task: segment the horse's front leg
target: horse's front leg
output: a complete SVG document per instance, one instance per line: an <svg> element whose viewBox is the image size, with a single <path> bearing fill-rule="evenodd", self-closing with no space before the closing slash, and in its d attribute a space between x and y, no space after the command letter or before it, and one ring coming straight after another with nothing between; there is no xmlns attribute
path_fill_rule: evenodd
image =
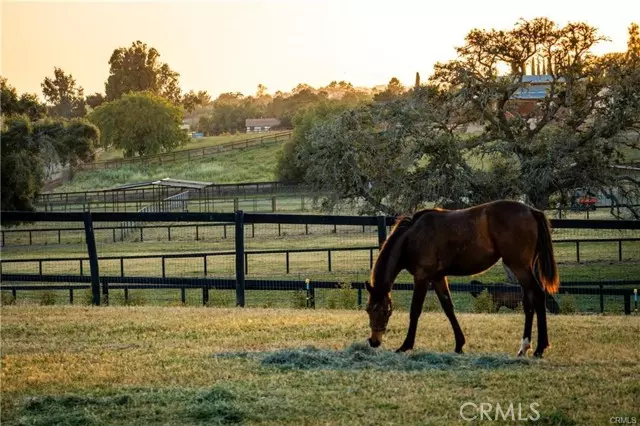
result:
<svg viewBox="0 0 640 426"><path fill-rule="evenodd" d="M455 338L455 353L463 353L462 349L465 343L465 338L460 326L455 315L454 308L451 298L451 295L446 277L443 277L433 282L434 289L440 301L442 307L451 324Z"/></svg>
<svg viewBox="0 0 640 426"><path fill-rule="evenodd" d="M414 289L412 297L409 328L404 342L396 352L404 352L408 350L413 349L415 341L415 337L417 329L418 320L421 314L423 305L427 292L429 280L425 279L419 279L414 277Z"/></svg>

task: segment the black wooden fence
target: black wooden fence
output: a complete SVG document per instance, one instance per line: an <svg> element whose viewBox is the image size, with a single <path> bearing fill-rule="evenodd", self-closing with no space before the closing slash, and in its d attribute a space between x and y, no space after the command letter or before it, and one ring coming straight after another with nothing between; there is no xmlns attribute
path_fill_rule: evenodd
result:
<svg viewBox="0 0 640 426"><path fill-rule="evenodd" d="M75 291L90 287L93 304L99 305L107 299L110 290L121 289L125 291L125 299L130 289L179 289L184 303L186 290L199 288L202 292L202 302L207 304L209 289L235 290L235 302L237 306L245 306L246 290L296 290L306 292L307 302L312 308L315 303L315 289L339 287L339 283L330 281L280 280L246 280L250 268L250 256L267 253L283 255L283 273L289 273L289 254L299 252L326 252L328 269L332 268L332 253L349 250L363 250L369 252L369 266L373 264L374 254L386 239L387 229L394 223L394 218L381 216L336 216L316 215L246 214L242 211L231 213L92 213L1 212L3 222L82 222L87 248L87 257L2 259L0 265L22 262L37 262L39 273L2 273L2 283L0 290L11 291L16 298L18 291L49 290L67 290L72 303ZM235 250L224 252L150 255L146 256L125 256L99 257L96 246L94 222L175 222L222 223L233 228ZM341 247L299 250L245 250L245 226L255 226L260 224L283 225L281 224L350 226L375 227L377 234L377 246L352 247L346 248ZM631 299L637 296L637 287L640 283L640 263L632 267L639 272L634 278L623 280L563 281L560 288L563 293L599 295L602 310L605 296L619 296L623 298L624 312L631 313ZM640 221L594 220L551 220L552 227L558 229L595 229L640 230ZM195 277L167 276L164 265L167 259L187 257L201 258L205 276ZM127 258L158 258L162 263L162 274L158 276L127 276L125 266ZM212 256L233 256L235 260L234 277L207 277L207 258ZM43 263L77 261L79 266L78 275L43 273ZM120 275L100 274L99 260L120 260ZM460 283L453 281L451 291L473 291L483 286ZM618 243L620 260L622 242L638 242L639 237L596 240ZM362 303L363 281L351 281L350 286L358 291L358 304ZM497 284L493 288L507 292L520 292L519 286ZM577 240L565 240L576 244L578 263L581 243L593 242L589 239ZM396 284L395 290L410 290L413 286L406 284ZM48 283L35 286L27 283Z"/></svg>

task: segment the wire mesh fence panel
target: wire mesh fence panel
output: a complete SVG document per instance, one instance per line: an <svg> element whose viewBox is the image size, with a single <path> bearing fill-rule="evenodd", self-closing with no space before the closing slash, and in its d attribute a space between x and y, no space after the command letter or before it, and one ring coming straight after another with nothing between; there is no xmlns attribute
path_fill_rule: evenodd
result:
<svg viewBox="0 0 640 426"><path fill-rule="evenodd" d="M233 276L232 261L234 255L215 256L222 252L233 253L234 245L233 229L227 223L172 221L168 222L152 221L124 221L125 237L118 241L98 240L96 246L99 259L100 275L107 281L108 295L103 294L110 304L136 305L141 304L174 305L201 305L205 303L203 293L204 284L197 280L217 276ZM192 283L184 279L195 279Z"/></svg>
<svg viewBox="0 0 640 426"><path fill-rule="evenodd" d="M236 224L232 222L194 221L103 221L107 216L93 225L98 260L99 277L103 300L111 304L186 304L214 306L233 306L244 298L244 306L317 308L321 309L357 309L366 304L367 293L362 287L378 255L380 240L385 234L377 225L316 224L314 217L296 216L297 223L265 223L254 223L252 218L243 224L243 238L239 247L235 240ZM629 313L636 307L633 291L640 286L640 232L636 229L600 229L585 222L583 228L566 228L559 222L552 232L555 256L561 281L560 294L547 296L547 307L551 313ZM91 279L91 268L83 222L41 221L3 229L2 274L3 302L12 300L33 303L77 303L82 289L87 290ZM478 276L450 277L453 301L458 312L520 312L522 295L518 283L510 278L502 263L498 263ZM405 271L397 277L394 292L394 309L410 309L413 277ZM424 310L442 310L434 293L429 291ZM251 205L261 206L257 197L244 200ZM170 202L180 204L184 200L176 198ZM386 235L392 230L387 222Z"/></svg>
<svg viewBox="0 0 640 426"><path fill-rule="evenodd" d="M88 257L84 235L84 222L45 222L15 223L10 226L3 227L3 241L1 265L2 275L2 304L38 304L43 305L79 303L86 299L83 295L88 287L86 276L83 284L80 274L80 259ZM59 240L65 241L70 232L82 232L81 237L70 240L63 246L58 245Z"/></svg>
<svg viewBox="0 0 640 426"><path fill-rule="evenodd" d="M282 224L256 224L255 227L245 225L245 265L246 279L252 282L258 280L266 290L247 290L247 306L314 307L326 307L325 294L333 294L333 289L315 288L315 282L342 282L349 283L367 278L378 246L378 236L377 227L356 225ZM352 307L356 307L355 301Z"/></svg>
<svg viewBox="0 0 640 426"><path fill-rule="evenodd" d="M12 305L33 304L46 306L49 305L64 305L68 304L77 305L91 305L92 299L92 294L89 286L59 284L54 286L49 282L44 283L32 282L27 285L21 284L17 290L1 290L1 305ZM12 283L13 287L19 286Z"/></svg>

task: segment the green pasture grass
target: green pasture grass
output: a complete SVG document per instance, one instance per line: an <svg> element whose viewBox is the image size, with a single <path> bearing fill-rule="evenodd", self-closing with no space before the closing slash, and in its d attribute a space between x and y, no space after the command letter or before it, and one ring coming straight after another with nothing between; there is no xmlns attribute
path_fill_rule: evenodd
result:
<svg viewBox="0 0 640 426"><path fill-rule="evenodd" d="M470 423L459 416L464 403L521 404L525 411L535 402L541 418L535 424L607 424L612 416L639 416L636 372L640 359L639 316L550 316L549 334L552 345L543 360L515 358L523 327L523 315L458 314L467 342L465 355L453 355L453 334L444 314L425 312L420 319L414 353L392 354L405 337L408 313L394 312L382 349L372 350L363 344L370 330L364 311L280 309L235 309L192 307L122 307L2 306L2 423L7 425L30 424L248 424L409 424L462 425Z"/></svg>
<svg viewBox="0 0 640 426"><path fill-rule="evenodd" d="M270 137L279 132L267 132L255 135L241 133L229 135L210 136L199 138L189 138L188 142L184 145L177 147L174 151L181 151L209 147L251 138L258 136ZM109 148L98 155L95 161L105 161L125 158L124 157L124 151L119 149Z"/></svg>
<svg viewBox="0 0 640 426"><path fill-rule="evenodd" d="M281 146L269 146L267 147L244 149L222 152L211 158L165 164L140 164L124 165L116 168L101 170L89 170L78 172L71 181L55 188L54 192L85 191L110 188L121 185L138 182L168 178L224 183L267 181L275 181L275 168L277 153L281 150Z"/></svg>

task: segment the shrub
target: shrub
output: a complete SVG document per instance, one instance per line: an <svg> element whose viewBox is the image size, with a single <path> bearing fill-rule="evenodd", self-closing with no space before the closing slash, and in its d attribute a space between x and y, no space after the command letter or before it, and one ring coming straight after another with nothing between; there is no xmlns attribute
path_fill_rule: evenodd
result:
<svg viewBox="0 0 640 426"><path fill-rule="evenodd" d="M575 297L571 295L565 294L560 297L558 302L559 308L559 312L562 314L569 314L573 313L578 312L578 308L577 303Z"/></svg>
<svg viewBox="0 0 640 426"><path fill-rule="evenodd" d="M441 310L441 305L437 296L435 293L431 294L430 296L428 293L423 306L423 311L426 312L437 312Z"/></svg>
<svg viewBox="0 0 640 426"><path fill-rule="evenodd" d="M297 290L292 292L291 291L292 296L291 305L292 308L306 308L307 306L307 294L306 290Z"/></svg>
<svg viewBox="0 0 640 426"><path fill-rule="evenodd" d="M338 288L329 290L329 293L327 297L327 307L330 309L352 309L356 308L357 302L357 291L351 288L351 283L345 282L340 282Z"/></svg>
<svg viewBox="0 0 640 426"><path fill-rule="evenodd" d="M56 300L56 296L54 292L52 291L43 291L40 296L40 305L55 305Z"/></svg>
<svg viewBox="0 0 640 426"><path fill-rule="evenodd" d="M473 308L475 312L480 313L490 313L495 312L495 307L491 296L485 288L473 301Z"/></svg>
<svg viewBox="0 0 640 426"><path fill-rule="evenodd" d="M2 293L1 291L1 302L0 302L2 306L15 304L15 299L11 293L3 291Z"/></svg>

